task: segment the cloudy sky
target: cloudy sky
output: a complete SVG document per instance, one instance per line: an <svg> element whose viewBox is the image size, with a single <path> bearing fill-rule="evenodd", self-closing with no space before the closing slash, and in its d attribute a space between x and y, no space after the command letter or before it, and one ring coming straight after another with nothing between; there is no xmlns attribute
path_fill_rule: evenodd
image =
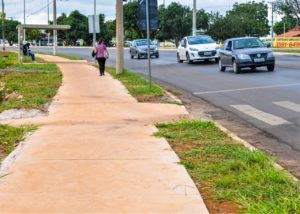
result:
<svg viewBox="0 0 300 214"><path fill-rule="evenodd" d="M47 24L47 9L48 1L50 2L50 20L52 20L52 10L53 0L29 0L25 0L26 4L26 23L35 24ZM74 10L79 10L82 14L88 15L93 13L93 0L57 0L57 11L58 15L64 12L68 14ZM219 11L223 13L232 7L234 2L238 2L240 3L250 1L248 0L197 0L197 9L203 8L209 11ZM19 20L19 21L23 22L23 4L24 0L4 0L7 17ZM105 14L106 19L113 19L115 16L115 0L97 0L97 12ZM192 6L193 0L176 0L174 1L188 6ZM175 0L165 0L165 3L168 5ZM164 0L159 0L158 1L158 5L162 4ZM254 0L259 1L261 0Z"/></svg>

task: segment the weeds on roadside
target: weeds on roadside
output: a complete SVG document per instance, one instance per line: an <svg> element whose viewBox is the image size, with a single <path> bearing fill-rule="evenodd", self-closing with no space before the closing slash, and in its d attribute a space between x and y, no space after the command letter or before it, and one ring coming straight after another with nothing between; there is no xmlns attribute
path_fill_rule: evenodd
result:
<svg viewBox="0 0 300 214"><path fill-rule="evenodd" d="M208 198L219 202L230 201L237 205L237 209L241 213L262 213L269 214L300 213L300 184L291 180L285 172L275 169L271 158L259 151L250 151L243 146L235 142L215 126L213 122L191 121L179 121L179 122L167 124L157 124L159 131L154 136L166 138L179 156L183 165L184 165L201 191L213 193Z"/></svg>

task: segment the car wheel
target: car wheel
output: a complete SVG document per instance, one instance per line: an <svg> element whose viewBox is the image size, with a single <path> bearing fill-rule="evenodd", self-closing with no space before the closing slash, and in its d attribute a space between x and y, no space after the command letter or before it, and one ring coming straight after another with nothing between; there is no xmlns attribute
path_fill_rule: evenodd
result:
<svg viewBox="0 0 300 214"><path fill-rule="evenodd" d="M177 59L178 63L183 63L183 60L180 59L179 53L177 53Z"/></svg>
<svg viewBox="0 0 300 214"><path fill-rule="evenodd" d="M219 71L224 72L225 72L226 68L227 67L223 66L221 60L219 60Z"/></svg>
<svg viewBox="0 0 300 214"><path fill-rule="evenodd" d="M191 60L188 52L187 51L186 56L187 60L189 64L192 64L193 62L193 60Z"/></svg>
<svg viewBox="0 0 300 214"><path fill-rule="evenodd" d="M135 58L133 57L135 56L131 55L131 59Z"/></svg>
<svg viewBox="0 0 300 214"><path fill-rule="evenodd" d="M267 68L269 72L273 72L275 69L275 65L273 63L272 65L268 65Z"/></svg>
<svg viewBox="0 0 300 214"><path fill-rule="evenodd" d="M233 70L235 74L236 74L240 73L241 69L237 64L235 60L233 60Z"/></svg>

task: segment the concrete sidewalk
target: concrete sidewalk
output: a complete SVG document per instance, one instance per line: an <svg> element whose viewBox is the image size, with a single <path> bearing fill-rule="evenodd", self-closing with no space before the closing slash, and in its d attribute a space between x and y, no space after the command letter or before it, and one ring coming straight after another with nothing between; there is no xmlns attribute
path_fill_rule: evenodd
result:
<svg viewBox="0 0 300 214"><path fill-rule="evenodd" d="M57 62L64 75L63 84L50 108L49 117L20 121L24 123L33 123L41 125L39 129L25 141L25 145L7 170L8 175L0 179L0 213L102 213L195 213L204 214L208 212L196 187L184 168L178 162L178 158L165 140L156 138L151 135L157 130L152 123L176 119L185 114L181 106L165 104L142 104L133 99L120 83L109 76L99 77L97 69L84 62L75 62L51 56L43 56L46 60Z"/></svg>

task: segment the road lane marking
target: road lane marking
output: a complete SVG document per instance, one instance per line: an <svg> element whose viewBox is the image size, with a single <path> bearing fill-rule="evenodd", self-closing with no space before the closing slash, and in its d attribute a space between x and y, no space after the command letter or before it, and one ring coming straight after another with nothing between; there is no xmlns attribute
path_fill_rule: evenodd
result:
<svg viewBox="0 0 300 214"><path fill-rule="evenodd" d="M274 126L288 124L290 124L291 123L286 120L277 116L270 114L255 108L249 105L231 105L231 107L232 107L243 113L268 124Z"/></svg>
<svg viewBox="0 0 300 214"><path fill-rule="evenodd" d="M199 92L195 92L194 95L210 94L221 93L234 92L239 91L256 90L261 89L265 89L281 87L282 87L299 86L300 84L300 83L295 83L291 84L286 84L272 85L268 86L254 87L245 88L231 89L225 90L211 91Z"/></svg>
<svg viewBox="0 0 300 214"><path fill-rule="evenodd" d="M300 113L300 105L289 101L282 101L280 102L274 102L274 104L279 106L293 111L298 112Z"/></svg>

